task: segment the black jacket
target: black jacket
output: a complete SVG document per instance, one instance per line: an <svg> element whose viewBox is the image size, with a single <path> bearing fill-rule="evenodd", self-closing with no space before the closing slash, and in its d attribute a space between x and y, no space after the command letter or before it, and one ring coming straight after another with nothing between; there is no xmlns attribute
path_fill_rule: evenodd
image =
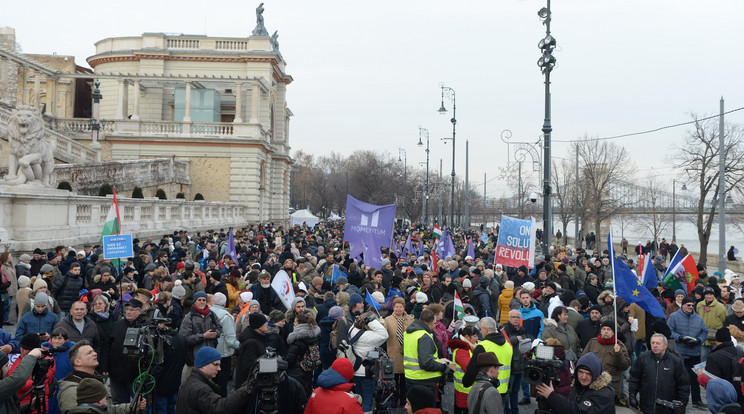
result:
<svg viewBox="0 0 744 414"><path fill-rule="evenodd" d="M237 389L244 385L253 368L257 362L257 359L265 354L267 344L268 336L257 332L256 330L249 328L243 330L239 337L240 345L236 362L235 379L234 383Z"/></svg>
<svg viewBox="0 0 744 414"><path fill-rule="evenodd" d="M557 392L551 393L547 399L547 403L554 413L569 414L603 414L615 412L614 396L614 392L611 386L611 376L605 371L601 375L586 387L581 386L575 378L574 385L568 397L563 396Z"/></svg>
<svg viewBox="0 0 744 414"><path fill-rule="evenodd" d="M138 362L139 356L130 356L125 353L125 349L123 343L127 328L138 328L142 326L142 318L138 318L130 324L126 319L121 319L114 324L108 339L108 344L106 349L109 349L108 358L101 360L101 372L105 373L108 372L110 377L115 381L131 383L138 374Z"/></svg>
<svg viewBox="0 0 744 414"><path fill-rule="evenodd" d="M186 345L185 338L175 331L169 343L164 344L164 360L162 364L154 365L153 374L156 384L155 394L159 397L168 397L174 395L179 391L180 381L173 381L174 378L180 378L186 359Z"/></svg>
<svg viewBox="0 0 744 414"><path fill-rule="evenodd" d="M598 302L598 297L602 290L598 283L597 287L593 285L587 281L587 282L584 286L584 292L585 292L587 296L593 304L597 304Z"/></svg>
<svg viewBox="0 0 744 414"><path fill-rule="evenodd" d="M479 344L474 349L469 363L466 369L466 371L463 377L463 385L467 387L471 386L476 380L477 374L479 370L476 365L478 355L486 351L483 346ZM506 343L506 338L500 331L496 332L490 333L483 338L484 340L488 340L500 346Z"/></svg>
<svg viewBox="0 0 744 414"><path fill-rule="evenodd" d="M179 414L200 414L213 413L228 414L240 412L244 412L245 408L250 397L248 390L244 387L232 392L226 397L221 397L219 393L219 387L212 380L208 378L198 369L194 369L191 374L179 389L177 403L176 407Z"/></svg>
<svg viewBox="0 0 744 414"><path fill-rule="evenodd" d="M592 338L595 338L599 335L601 326L600 327L600 322L595 323L590 319L584 319L578 323L575 329L576 334L579 338L579 344L581 349L584 349L588 343Z"/></svg>
<svg viewBox="0 0 744 414"><path fill-rule="evenodd" d="M95 351L99 353L101 352L101 346L99 332L97 325L92 319L87 316L84 317L83 322L84 324L82 334L77 328L72 317L69 313L65 318L58 322L55 328L63 328L67 333L69 337L69 340L76 343L82 340L89 340L91 343Z"/></svg>
<svg viewBox="0 0 744 414"><path fill-rule="evenodd" d="M64 277L56 279L50 293L58 302L61 310L65 312L69 312L72 304L80 298L80 291L84 286L84 277L81 275L76 275L68 272Z"/></svg>
<svg viewBox="0 0 744 414"><path fill-rule="evenodd" d="M715 347L708 356L706 363L705 370L718 377L733 383L733 369L732 362L737 356L736 348L731 341L726 341Z"/></svg>
<svg viewBox="0 0 744 414"><path fill-rule="evenodd" d="M690 378L682 360L671 353L667 350L664 355L659 358L651 351L643 352L631 366L629 385L629 395L634 396L640 392L638 400L641 411L645 414L653 413L658 414L672 414L672 410L660 406L656 406L655 399L660 398L668 401L677 400L687 403L690 392Z"/></svg>

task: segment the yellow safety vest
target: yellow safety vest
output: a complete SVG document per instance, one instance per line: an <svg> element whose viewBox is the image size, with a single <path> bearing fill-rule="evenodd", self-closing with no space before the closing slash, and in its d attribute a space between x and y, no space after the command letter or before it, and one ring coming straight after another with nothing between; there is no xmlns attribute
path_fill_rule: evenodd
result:
<svg viewBox="0 0 744 414"><path fill-rule="evenodd" d="M454 386L455 390L468 395L472 387L472 385L469 387L465 387L463 384L463 380L465 372L466 367L462 367L456 363L456 369L453 375L454 377ZM454 359L456 360L456 352L463 352L467 351L463 349L457 349L454 355L455 355ZM470 357L472 357L472 350L467 350Z"/></svg>
<svg viewBox="0 0 744 414"><path fill-rule="evenodd" d="M485 352L493 352L497 357L499 362L503 365L498 368L498 377L500 384L498 388L499 393L504 394L508 391L509 381L511 370L511 364L513 353L513 349L506 336L506 343L500 346L489 340L483 340L478 344L484 348Z"/></svg>
<svg viewBox="0 0 744 414"><path fill-rule="evenodd" d="M405 377L411 380L424 380L442 377L442 372L436 371L425 371L419 366L418 353L418 341L423 335L428 335L434 343L433 335L422 329L411 333L405 332L403 344L403 361ZM433 358L438 360L438 351L435 346Z"/></svg>

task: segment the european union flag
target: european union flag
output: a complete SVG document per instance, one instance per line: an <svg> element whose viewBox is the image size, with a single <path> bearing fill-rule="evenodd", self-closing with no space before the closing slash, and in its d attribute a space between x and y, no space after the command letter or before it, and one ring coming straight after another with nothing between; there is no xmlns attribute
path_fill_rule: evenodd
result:
<svg viewBox="0 0 744 414"><path fill-rule="evenodd" d="M615 294L623 298L629 303L636 303L646 311L655 316L662 318L666 317L665 313L663 309L656 299L642 283L640 279L634 275L627 265L620 260L616 260L612 242L612 236L610 231L608 238L608 248L613 269Z"/></svg>
<svg viewBox="0 0 744 414"><path fill-rule="evenodd" d="M371 294L367 288L366 293L365 300L370 306L375 308L377 310L381 309L381 306L377 301Z"/></svg>
<svg viewBox="0 0 744 414"><path fill-rule="evenodd" d="M332 281L335 285L336 280L340 277L346 277L348 280L348 276L345 273L341 271L337 265L333 265L332 276Z"/></svg>

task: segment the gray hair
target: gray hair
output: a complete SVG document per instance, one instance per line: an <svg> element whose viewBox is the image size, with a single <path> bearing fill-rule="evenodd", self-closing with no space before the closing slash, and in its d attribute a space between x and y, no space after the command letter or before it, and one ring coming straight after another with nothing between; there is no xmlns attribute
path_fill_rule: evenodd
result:
<svg viewBox="0 0 744 414"><path fill-rule="evenodd" d="M479 324L481 329L481 330L486 329L490 332L496 332L497 328L497 324L495 320L490 317L486 317L481 319Z"/></svg>
<svg viewBox="0 0 744 414"><path fill-rule="evenodd" d="M494 275L494 271L491 269L485 269L483 273L483 275L489 278L489 279L493 279Z"/></svg>
<svg viewBox="0 0 744 414"><path fill-rule="evenodd" d="M509 312L509 316L512 316L512 313L515 313L521 317L521 312L517 309L511 309Z"/></svg>
<svg viewBox="0 0 744 414"><path fill-rule="evenodd" d="M664 344L668 344L668 340L667 340L666 336L660 333L656 333L652 335L651 338L652 340L654 337L658 338L662 338L662 340Z"/></svg>

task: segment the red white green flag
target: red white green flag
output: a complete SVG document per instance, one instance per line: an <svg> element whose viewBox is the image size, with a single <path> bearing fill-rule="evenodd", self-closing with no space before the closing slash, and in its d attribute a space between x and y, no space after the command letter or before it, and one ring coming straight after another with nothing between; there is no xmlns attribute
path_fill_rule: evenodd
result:
<svg viewBox="0 0 744 414"><path fill-rule="evenodd" d="M465 315L465 311L463 305L463 304L457 292L455 292L454 307L454 313L456 321L457 319L461 320L463 319Z"/></svg>
<svg viewBox="0 0 744 414"><path fill-rule="evenodd" d="M113 200L105 221L100 240L101 244L103 244L103 236L117 235L121 234L121 222L120 218L117 198L116 193L114 188L113 195ZM118 259L112 259L112 266L118 267L122 262Z"/></svg>
<svg viewBox="0 0 744 414"><path fill-rule="evenodd" d="M436 241L437 241L442 237L443 233L443 232L438 225L439 224L435 224L435 226L433 230L433 236Z"/></svg>
<svg viewBox="0 0 744 414"><path fill-rule="evenodd" d="M671 269L664 280L669 289L675 290L678 289L683 289L690 294L695 287L695 282L699 277L696 264L692 256L689 254L679 261L673 269Z"/></svg>

